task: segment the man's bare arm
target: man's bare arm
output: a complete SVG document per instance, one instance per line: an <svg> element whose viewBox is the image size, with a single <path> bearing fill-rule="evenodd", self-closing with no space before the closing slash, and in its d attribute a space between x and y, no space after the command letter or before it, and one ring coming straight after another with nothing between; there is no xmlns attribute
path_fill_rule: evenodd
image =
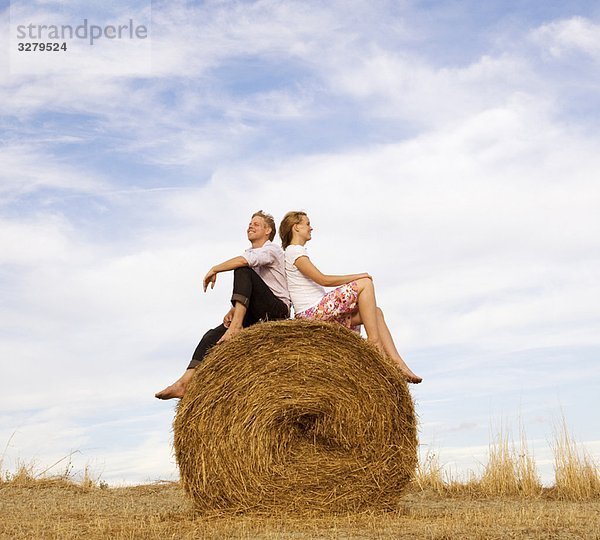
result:
<svg viewBox="0 0 600 540"><path fill-rule="evenodd" d="M211 289L213 289L216 282L217 273L233 270L241 267L248 266L247 260L242 256L238 256L223 262L211 268L204 278L203 281L203 289L205 293L210 283Z"/></svg>

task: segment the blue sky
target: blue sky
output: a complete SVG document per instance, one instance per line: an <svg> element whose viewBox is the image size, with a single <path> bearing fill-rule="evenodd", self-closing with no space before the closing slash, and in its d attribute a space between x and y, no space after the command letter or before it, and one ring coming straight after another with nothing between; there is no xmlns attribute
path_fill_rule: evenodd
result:
<svg viewBox="0 0 600 540"><path fill-rule="evenodd" d="M152 395L181 373L203 331L219 322L227 307L230 276L222 276L215 290L202 295L201 278L210 266L245 249L245 227L251 213L261 207L279 218L289 209L308 210L315 230L310 249L315 261L327 273L369 272L375 277L379 300L405 359L426 381L412 388L420 419L422 449L435 449L449 468L460 473L481 466L495 426L524 424L545 481L551 480L549 441L561 414L592 455L600 459L600 425L594 412L600 387L600 277L599 159L600 12L592 2L152 2L109 3L93 9L83 2L39 1L2 3L0 58L0 320L0 446L6 445L3 467L34 461L44 467L70 454L79 471L88 465L110 483L132 483L177 477L170 446L173 404L156 401ZM16 24L76 24L86 18L98 26L132 20L150 25L149 40L69 42L69 53L17 53Z"/></svg>

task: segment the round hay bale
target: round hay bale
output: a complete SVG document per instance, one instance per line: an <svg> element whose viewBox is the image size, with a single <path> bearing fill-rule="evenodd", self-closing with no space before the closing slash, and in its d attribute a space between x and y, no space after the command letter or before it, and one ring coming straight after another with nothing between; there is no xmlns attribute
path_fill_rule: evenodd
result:
<svg viewBox="0 0 600 540"><path fill-rule="evenodd" d="M197 369L178 408L174 424L174 449L184 488L199 511L330 513L396 508L403 489L412 477L417 461L416 421L413 404L407 385L398 368L361 337L338 324L293 320L255 324L224 344L214 347Z"/></svg>

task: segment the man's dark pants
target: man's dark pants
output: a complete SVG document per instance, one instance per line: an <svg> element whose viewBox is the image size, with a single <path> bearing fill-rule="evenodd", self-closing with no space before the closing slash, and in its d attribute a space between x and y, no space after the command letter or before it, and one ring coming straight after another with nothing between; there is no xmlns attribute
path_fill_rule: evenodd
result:
<svg viewBox="0 0 600 540"><path fill-rule="evenodd" d="M247 309L243 322L243 327L248 327L260 321L283 319L289 318L289 310L287 305L273 294L271 290L257 273L249 267L242 267L234 270L233 293L231 301L234 306L236 302L241 302ZM215 345L228 329L222 324L210 330L205 334L196 348L191 361L187 369L193 369L200 363L211 347Z"/></svg>

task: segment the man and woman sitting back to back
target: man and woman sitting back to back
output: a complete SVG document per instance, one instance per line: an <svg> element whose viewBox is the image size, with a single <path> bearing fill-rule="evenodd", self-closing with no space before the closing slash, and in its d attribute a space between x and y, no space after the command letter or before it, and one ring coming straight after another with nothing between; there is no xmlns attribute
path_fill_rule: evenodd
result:
<svg viewBox="0 0 600 540"><path fill-rule="evenodd" d="M312 228L305 212L291 211L284 216L279 229L283 249L274 243L275 223L271 215L258 210L252 217L247 229L247 237L252 245L241 256L237 256L211 268L203 280L203 289L214 288L218 273L234 270L231 308L225 316L222 324L206 332L198 345L184 374L175 383L154 395L160 399L181 398L197 366L211 348L231 338L245 328L260 321L287 319L293 305L296 318L336 322L356 331L364 324L368 340L383 353L395 361L409 383L419 383L422 379L412 372L398 352L381 310L377 305L372 277L366 273L342 275L329 275L321 273L309 258L305 245L311 238ZM328 293L324 287L335 287Z"/></svg>

